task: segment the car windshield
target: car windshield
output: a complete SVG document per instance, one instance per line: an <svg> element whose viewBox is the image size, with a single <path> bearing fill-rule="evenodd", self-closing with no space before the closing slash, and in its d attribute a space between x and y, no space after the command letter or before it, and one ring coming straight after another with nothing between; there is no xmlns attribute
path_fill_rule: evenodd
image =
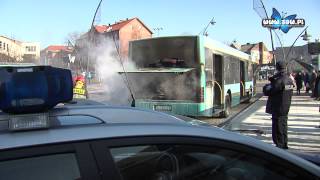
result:
<svg viewBox="0 0 320 180"><path fill-rule="evenodd" d="M73 100L61 104L78 108L84 104L89 105L94 103L83 103L83 101L94 101L100 104L138 108L176 115L190 124L207 126L214 125L258 139L275 146L295 151L320 152L319 127L320 71L320 23L318 19L320 10L319 2L315 0L297 1L284 0L280 1L255 0L237 1L227 0L205 1L159 0L152 1L140 0L136 1L122 0L115 1L99 0L90 1L34 0L23 1L13 0L1 0L0 9L2 17L0 32L0 69L10 66L20 67L41 66L50 66L69 70L72 78L68 78L72 84ZM2 76L0 80L0 106L5 92L11 92L10 99L23 91L28 91L28 97L24 99L16 99L6 103L13 106L19 104L30 105L30 99L41 92L36 88L14 89L6 83L15 79ZM281 76L291 80L291 84L282 83L279 91L273 91L268 95L264 90L273 88ZM25 87L23 78L30 80L29 71L19 71L21 84ZM293 91L292 96L278 96L272 99L270 94L280 94L289 88ZM42 96L46 92L50 93L56 90L52 85L40 87ZM44 79L33 78L32 86ZM284 62L283 66L276 66L277 62ZM266 105L271 102L271 111ZM39 104L44 99L37 99Z"/></svg>

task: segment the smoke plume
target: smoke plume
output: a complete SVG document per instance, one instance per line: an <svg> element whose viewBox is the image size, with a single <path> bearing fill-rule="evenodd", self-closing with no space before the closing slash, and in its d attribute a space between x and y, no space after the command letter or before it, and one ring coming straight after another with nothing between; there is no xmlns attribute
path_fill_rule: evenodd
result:
<svg viewBox="0 0 320 180"><path fill-rule="evenodd" d="M117 53L117 48L116 50L115 42L111 39L103 39L97 46L93 46L92 50L90 52L90 56L95 58L95 67L97 75L101 83L100 92L101 99L97 99L95 100L106 102L104 103L115 105L129 105L131 102L131 98L130 93L128 89L126 79L118 72L123 72L123 68L120 61L122 61L125 69L135 69L135 65L126 59L120 59Z"/></svg>

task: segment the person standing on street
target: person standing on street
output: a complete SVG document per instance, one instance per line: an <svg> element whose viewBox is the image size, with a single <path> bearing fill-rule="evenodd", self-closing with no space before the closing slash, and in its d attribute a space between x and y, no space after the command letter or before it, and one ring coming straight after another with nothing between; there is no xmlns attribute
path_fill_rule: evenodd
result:
<svg viewBox="0 0 320 180"><path fill-rule="evenodd" d="M305 92L308 93L309 93L310 87L310 85L309 74L306 72L305 71L304 78Z"/></svg>
<svg viewBox="0 0 320 180"><path fill-rule="evenodd" d="M266 112L272 114L272 138L275 145L280 148L288 149L288 145L287 128L288 113L290 108L293 91L292 87L293 83L291 79L286 75L286 65L284 61L277 61L276 66L277 73L273 76L269 78L271 83L264 86L263 89L264 94L268 97Z"/></svg>
<svg viewBox="0 0 320 180"><path fill-rule="evenodd" d="M319 72L318 72L315 83L314 92L314 98L317 100L319 100L320 94L319 90L320 92L320 77Z"/></svg>
<svg viewBox="0 0 320 180"><path fill-rule="evenodd" d="M316 70L313 70L311 75L310 82L310 88L312 92L311 95L311 97L314 97L315 95L315 86L317 75L315 71Z"/></svg>
<svg viewBox="0 0 320 180"><path fill-rule="evenodd" d="M297 94L300 95L300 91L302 87L302 77L301 72L298 72L295 77L295 81L297 81L295 83L297 87L296 86L297 90Z"/></svg>

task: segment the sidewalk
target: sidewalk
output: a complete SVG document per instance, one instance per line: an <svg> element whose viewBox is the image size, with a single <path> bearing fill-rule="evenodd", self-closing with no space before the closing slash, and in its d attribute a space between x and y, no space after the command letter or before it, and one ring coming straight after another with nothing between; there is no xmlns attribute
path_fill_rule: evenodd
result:
<svg viewBox="0 0 320 180"><path fill-rule="evenodd" d="M320 126L320 116L319 107L320 101L316 101L304 94L298 96L295 94L293 95L290 111L288 117L288 140L289 150L294 151L316 152L320 152L320 128L316 126ZM235 117L231 124L227 125L224 129L240 131L244 134L261 140L265 142L273 144L272 140L271 123L271 115L265 113L265 108L267 97L264 96L255 103L250 107ZM260 131L265 134L259 134Z"/></svg>

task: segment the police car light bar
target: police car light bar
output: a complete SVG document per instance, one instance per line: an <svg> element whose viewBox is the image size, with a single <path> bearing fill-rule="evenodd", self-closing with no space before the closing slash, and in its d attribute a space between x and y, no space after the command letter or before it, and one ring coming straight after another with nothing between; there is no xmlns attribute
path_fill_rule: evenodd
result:
<svg viewBox="0 0 320 180"><path fill-rule="evenodd" d="M52 108L59 103L67 102L72 100L73 94L73 84L72 80L71 71L66 69L57 68L49 66L32 66L28 67L0 67L0 109L4 112L13 114L46 112L48 110Z"/></svg>

